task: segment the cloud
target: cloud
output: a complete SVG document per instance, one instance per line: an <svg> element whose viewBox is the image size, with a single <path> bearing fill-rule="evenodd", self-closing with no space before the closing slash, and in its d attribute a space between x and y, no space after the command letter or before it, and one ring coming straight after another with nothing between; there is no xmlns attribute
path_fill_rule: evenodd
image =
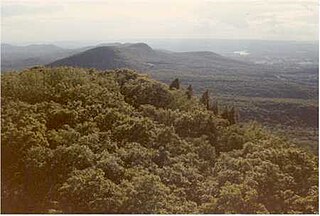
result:
<svg viewBox="0 0 320 216"><path fill-rule="evenodd" d="M89 0L3 0L2 9L2 35L4 40L97 40L140 37L145 38L176 38L180 37L187 38L221 38L299 40L318 40L318 2L314 0Z"/></svg>

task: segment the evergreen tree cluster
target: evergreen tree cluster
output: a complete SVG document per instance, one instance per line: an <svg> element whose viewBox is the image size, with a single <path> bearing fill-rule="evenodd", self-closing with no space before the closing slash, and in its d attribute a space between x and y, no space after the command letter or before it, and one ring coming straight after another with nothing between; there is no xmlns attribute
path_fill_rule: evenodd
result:
<svg viewBox="0 0 320 216"><path fill-rule="evenodd" d="M221 117L228 120L230 124L234 124L237 123L239 117L239 113L238 113L233 105L230 109L229 107L225 107L222 113L219 112L219 108L218 103L217 101L211 101L210 97L209 90L206 90L202 95L200 99L200 103L204 105L206 109L212 111L217 117L218 115ZM172 81L172 82L169 87L170 90L176 89L180 89L180 82L178 78L177 78ZM186 94L188 99L191 99L194 94L193 90L192 85L189 85L186 90Z"/></svg>
<svg viewBox="0 0 320 216"><path fill-rule="evenodd" d="M191 85L187 90L181 88L179 82L170 87L130 70L99 71L69 67L51 68L39 67L19 72L2 74L1 141L2 180L1 180L2 212L7 213L318 213L318 158L311 154L265 131L254 123L241 127L230 119L234 109L228 110L229 114L218 113L216 104L211 108L208 92L203 95L200 103L194 95Z"/></svg>

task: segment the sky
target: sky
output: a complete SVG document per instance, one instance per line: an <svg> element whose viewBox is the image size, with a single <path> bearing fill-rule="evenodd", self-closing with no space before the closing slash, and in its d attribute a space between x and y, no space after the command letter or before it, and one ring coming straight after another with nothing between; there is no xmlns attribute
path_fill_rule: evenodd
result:
<svg viewBox="0 0 320 216"><path fill-rule="evenodd" d="M306 41L317 41L319 36L318 31L319 5L318 0L1 0L1 41L9 43L38 42L67 41L110 41L123 40L132 38L165 39L192 38L233 39L285 40Z"/></svg>

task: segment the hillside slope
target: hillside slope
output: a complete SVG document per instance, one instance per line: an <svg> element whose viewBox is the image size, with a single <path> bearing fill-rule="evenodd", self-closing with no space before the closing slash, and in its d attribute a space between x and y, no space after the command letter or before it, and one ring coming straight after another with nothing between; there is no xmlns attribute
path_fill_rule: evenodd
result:
<svg viewBox="0 0 320 216"><path fill-rule="evenodd" d="M256 125L239 126L206 109L191 93L187 94L185 89L171 89L166 85L129 70L120 70L104 72L86 69L62 67L58 68L39 67L17 73L7 73L2 76L1 149L2 170L1 181L2 213L179 213L318 213L318 165L316 157L265 131Z"/></svg>
<svg viewBox="0 0 320 216"><path fill-rule="evenodd" d="M228 68L230 72L234 69L249 68L250 64L226 58L215 53L211 52L169 52L153 49L144 43L138 43L134 44L122 44L114 46L104 46L96 47L81 53L62 59L55 61L47 66L72 66L76 67L79 66L87 68L94 68L103 70L106 69L116 69L120 67L127 67L131 69L146 71L153 71L165 69L178 70L182 70L186 69L211 67L219 71Z"/></svg>
<svg viewBox="0 0 320 216"><path fill-rule="evenodd" d="M60 48L60 47L48 44L31 45L25 46L18 46L7 44L1 44L1 71L20 70L29 67L37 65L44 65L49 63L58 59L64 58L79 51L77 50L73 50Z"/></svg>

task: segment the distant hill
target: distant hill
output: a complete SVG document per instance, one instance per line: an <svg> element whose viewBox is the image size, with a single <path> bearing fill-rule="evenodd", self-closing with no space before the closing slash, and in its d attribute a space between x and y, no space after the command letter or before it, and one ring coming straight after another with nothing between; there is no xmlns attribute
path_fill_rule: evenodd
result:
<svg viewBox="0 0 320 216"><path fill-rule="evenodd" d="M187 70L194 69L201 73L201 69L209 69L216 72L226 70L238 69L252 67L249 63L245 63L227 58L212 52L170 52L152 49L151 47L144 43L139 43L133 44L127 43L129 44L118 44L110 46L95 47L84 52L62 59L56 61L48 65L51 66L76 66L88 68L105 69L112 69L124 67L144 71L167 70L165 69L176 70Z"/></svg>
<svg viewBox="0 0 320 216"><path fill-rule="evenodd" d="M74 50L64 49L60 47L54 45L46 44L33 45L23 46L17 46L6 44L1 44L1 52L2 56L1 61L1 71L15 70L19 70L36 65L42 65L47 64L58 59L66 57L73 54L78 51Z"/></svg>
<svg viewBox="0 0 320 216"><path fill-rule="evenodd" d="M5 71L20 70L38 65L45 65L57 60L64 58L77 53L82 52L88 49L90 49L93 47L85 47L74 49L68 49L62 48L58 46L50 44L35 44L24 46L19 46L2 43L1 46L1 71L3 72Z"/></svg>
<svg viewBox="0 0 320 216"><path fill-rule="evenodd" d="M144 60L148 55L153 54L153 50L149 46L142 44L135 44L133 45L122 45L104 46L96 47L80 53L71 56L66 58L60 59L48 65L51 66L76 66L88 68L105 69L110 69L121 68L126 67L134 69L141 69L145 68Z"/></svg>

